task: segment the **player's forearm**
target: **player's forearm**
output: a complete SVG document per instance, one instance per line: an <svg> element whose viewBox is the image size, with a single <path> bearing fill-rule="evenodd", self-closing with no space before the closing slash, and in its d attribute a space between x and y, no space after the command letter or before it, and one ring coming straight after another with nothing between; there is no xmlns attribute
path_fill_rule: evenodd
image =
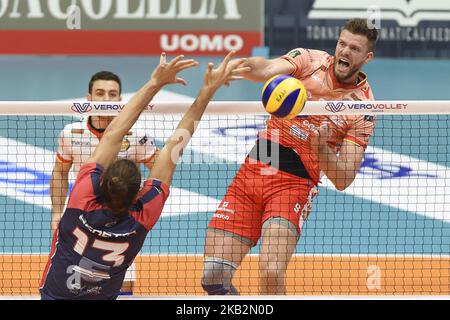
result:
<svg viewBox="0 0 450 320"><path fill-rule="evenodd" d="M345 190L354 180L356 176L359 166L353 162L349 162L339 158L327 145L320 145L318 151L319 167L326 175L339 191Z"/></svg>
<svg viewBox="0 0 450 320"><path fill-rule="evenodd" d="M241 74L242 77L248 80L259 82L264 82L268 80L274 76L281 74L292 74L294 71L294 67L291 63L286 60L282 58L278 58L270 60L260 57L255 57L251 58L248 58L246 62L241 67L249 67L250 71Z"/></svg>
<svg viewBox="0 0 450 320"><path fill-rule="evenodd" d="M212 98L217 89L212 87L204 87L200 92L197 98L185 114L177 127L177 130L186 130L190 133L190 137L194 133L196 125L201 119L208 104Z"/></svg>
<svg viewBox="0 0 450 320"><path fill-rule="evenodd" d="M67 196L69 184L68 179L68 175L63 174L59 173L53 173L50 183L50 193L52 205L52 224L57 223L64 211L65 204Z"/></svg>
<svg viewBox="0 0 450 320"><path fill-rule="evenodd" d="M275 75L273 69L271 66L270 60L266 59L262 57L250 57L243 65L243 67L250 67L252 70L241 75L246 79L256 82L265 82L270 78Z"/></svg>
<svg viewBox="0 0 450 320"><path fill-rule="evenodd" d="M156 85L150 80L133 96L121 112L111 123L108 127L104 134L104 138L108 138L112 143L119 143L122 141L123 137L131 128L137 120L140 115L145 108L150 102L160 89L160 86Z"/></svg>

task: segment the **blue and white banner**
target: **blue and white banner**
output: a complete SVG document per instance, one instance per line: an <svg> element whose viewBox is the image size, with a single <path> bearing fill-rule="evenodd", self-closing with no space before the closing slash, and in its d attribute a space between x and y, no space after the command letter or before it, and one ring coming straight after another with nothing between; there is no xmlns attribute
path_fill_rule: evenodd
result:
<svg viewBox="0 0 450 320"><path fill-rule="evenodd" d="M304 1L290 1L289 5L293 8L280 8L272 24L267 26L272 29L273 39L266 40L266 44L273 50L272 54L283 54L287 47L295 47L294 42L299 46L324 50L333 53L341 28L346 20L353 18L366 18L369 24L379 29L379 39L375 53L380 57L425 57L450 58L450 52L450 1L442 0L306 0ZM297 28L297 32L293 32L294 37L284 40L281 36L288 26Z"/></svg>

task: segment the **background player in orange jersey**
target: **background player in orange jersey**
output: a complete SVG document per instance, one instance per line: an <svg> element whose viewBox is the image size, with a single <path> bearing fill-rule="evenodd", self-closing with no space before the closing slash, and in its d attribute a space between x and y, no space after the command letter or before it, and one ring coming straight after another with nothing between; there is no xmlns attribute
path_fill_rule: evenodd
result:
<svg viewBox="0 0 450 320"><path fill-rule="evenodd" d="M338 190L345 190L353 181L358 171L374 127L374 118L370 116L298 116L292 120L283 120L272 117L267 123L267 130L260 132L256 145L251 151L230 185L221 203L209 224L206 237L202 285L207 294L239 294L232 284L233 275L245 256L261 237L260 260L260 294L286 294L285 273L298 241L303 225L309 214L311 203L316 194L322 171L328 177ZM300 48L295 49L282 57L270 60L259 57L249 58L245 65L252 69L242 77L257 82L263 82L278 74L288 74L300 79L308 90L308 100L373 100L372 92L366 76L361 70L364 65L372 60L374 47L378 37L378 30L369 28L365 19L354 19L347 22L339 36L334 57L323 51Z"/></svg>

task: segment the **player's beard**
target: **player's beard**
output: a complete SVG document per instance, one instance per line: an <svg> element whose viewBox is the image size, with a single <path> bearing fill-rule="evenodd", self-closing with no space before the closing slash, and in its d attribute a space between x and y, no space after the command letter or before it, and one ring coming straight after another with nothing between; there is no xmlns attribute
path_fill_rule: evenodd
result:
<svg viewBox="0 0 450 320"><path fill-rule="evenodd" d="M337 62L335 62L333 66L333 71L336 78L340 83L347 83L347 80L351 78L357 73L359 73L362 67L363 63L361 63L357 65L349 66L349 70L345 73L342 73L336 70L337 68ZM335 61L338 61L336 58Z"/></svg>

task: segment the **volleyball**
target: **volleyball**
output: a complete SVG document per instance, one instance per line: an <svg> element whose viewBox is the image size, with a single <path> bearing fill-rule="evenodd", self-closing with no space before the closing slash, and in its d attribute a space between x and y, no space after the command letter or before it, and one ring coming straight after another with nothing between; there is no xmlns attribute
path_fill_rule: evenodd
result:
<svg viewBox="0 0 450 320"><path fill-rule="evenodd" d="M262 90L262 100L265 110L270 114L276 117L284 119L291 119L298 115L303 109L307 99L306 90L302 82L296 78L286 75L278 75L269 79L265 84Z"/></svg>

